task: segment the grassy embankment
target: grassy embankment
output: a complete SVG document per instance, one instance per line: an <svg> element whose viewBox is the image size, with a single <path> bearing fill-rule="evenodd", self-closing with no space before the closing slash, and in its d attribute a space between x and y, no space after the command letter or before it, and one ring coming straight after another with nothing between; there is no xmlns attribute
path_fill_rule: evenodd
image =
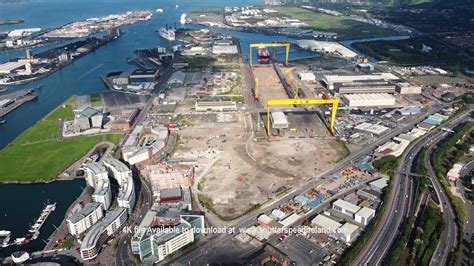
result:
<svg viewBox="0 0 474 266"><path fill-rule="evenodd" d="M466 209L463 200L459 197L454 195L451 191L450 186L445 176L449 169L451 169L454 163L458 162L469 150L470 145L474 144L474 122L466 122L457 126L451 134L440 142L434 151L431 158L433 167L437 176L442 184L455 211L456 223L459 229L461 236L466 220ZM458 243L458 248L450 254L450 261L456 262L460 251L460 243Z"/></svg>
<svg viewBox="0 0 474 266"><path fill-rule="evenodd" d="M428 265L431 258L435 250L441 235L444 224L440 210L436 205L439 203L436 196L432 195L431 199L422 213L422 217L418 217L416 226L413 217L410 217L403 231L402 235L391 253L388 265L400 265L400 263L407 265ZM428 177L428 172L424 163L426 155L426 149L422 149L415 157L414 164L411 171L423 176L417 176L412 178L418 183L418 187L417 195L422 195L430 185L432 186L430 179ZM418 203L419 197L416 201Z"/></svg>
<svg viewBox="0 0 474 266"><path fill-rule="evenodd" d="M356 39L396 35L397 33L394 31L366 23L342 17L333 16L309 10L295 7L278 7L280 8L275 8L281 16L286 16L298 19L306 23L314 29L334 32L338 33L340 38L347 38Z"/></svg>
<svg viewBox="0 0 474 266"><path fill-rule="evenodd" d="M98 143L102 141L108 141L117 144L121 138L121 134L113 134L89 136L82 136L69 138L59 141L60 125L57 119L72 120L74 116L72 109L73 96L64 103L65 108L61 105L45 117L24 132L13 141L0 151L0 183L21 183L50 181L54 179L72 164L83 156Z"/></svg>

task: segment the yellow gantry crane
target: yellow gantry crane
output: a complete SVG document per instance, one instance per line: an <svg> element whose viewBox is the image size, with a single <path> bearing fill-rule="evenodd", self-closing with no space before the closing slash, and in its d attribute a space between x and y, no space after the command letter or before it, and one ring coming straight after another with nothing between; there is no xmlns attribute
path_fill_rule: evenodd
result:
<svg viewBox="0 0 474 266"><path fill-rule="evenodd" d="M286 47L285 60L285 65L288 65L288 61L290 48L290 43L261 43L257 44L250 44L250 65L252 65L252 48L257 48L274 47Z"/></svg>
<svg viewBox="0 0 474 266"><path fill-rule="evenodd" d="M336 116L337 109L339 102L338 98L323 99L319 98L312 99L273 99L267 100L267 133L269 137L270 135L271 126L270 119L270 107L277 105L315 105L328 104L332 104L331 116L330 125L330 130L333 135L335 134L334 127L334 123Z"/></svg>
<svg viewBox="0 0 474 266"><path fill-rule="evenodd" d="M293 91L292 90L293 95L291 96L295 99L298 98L299 86L301 85L298 79L294 79L293 73L296 68L295 67L289 68L285 71L285 73L287 80L287 84L291 89L293 81L295 82L295 87Z"/></svg>

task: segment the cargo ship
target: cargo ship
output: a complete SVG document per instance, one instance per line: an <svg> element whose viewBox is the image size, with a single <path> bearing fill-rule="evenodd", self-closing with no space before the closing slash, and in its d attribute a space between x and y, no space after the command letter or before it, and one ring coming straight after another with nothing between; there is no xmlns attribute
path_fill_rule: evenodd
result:
<svg viewBox="0 0 474 266"><path fill-rule="evenodd" d="M3 248L8 246L10 239L11 232L6 230L0 230L0 248Z"/></svg>
<svg viewBox="0 0 474 266"><path fill-rule="evenodd" d="M175 29L166 27L161 27L158 31L161 37L162 37L170 41L174 41L176 38L176 33Z"/></svg>
<svg viewBox="0 0 474 266"><path fill-rule="evenodd" d="M257 53L258 55L258 62L261 64L269 64L270 62L270 54L268 50L269 49L263 48L259 48Z"/></svg>

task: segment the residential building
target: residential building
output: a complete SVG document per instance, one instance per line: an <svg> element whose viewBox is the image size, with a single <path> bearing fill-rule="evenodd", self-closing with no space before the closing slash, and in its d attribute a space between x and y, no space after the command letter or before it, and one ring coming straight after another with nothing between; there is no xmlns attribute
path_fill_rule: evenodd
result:
<svg viewBox="0 0 474 266"><path fill-rule="evenodd" d="M84 206L81 210L75 213L66 219L68 227L68 230L70 234L75 236L79 235L83 233L99 221L104 215L102 207L100 203L94 203L89 203Z"/></svg>

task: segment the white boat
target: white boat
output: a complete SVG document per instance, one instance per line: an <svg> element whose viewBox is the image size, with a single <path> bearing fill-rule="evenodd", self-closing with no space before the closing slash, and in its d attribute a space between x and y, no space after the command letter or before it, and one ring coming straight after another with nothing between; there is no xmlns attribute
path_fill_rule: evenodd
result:
<svg viewBox="0 0 474 266"><path fill-rule="evenodd" d="M186 18L188 16L184 13L183 13L180 18L180 22L183 26L186 22Z"/></svg>
<svg viewBox="0 0 474 266"><path fill-rule="evenodd" d="M176 6L176 9L180 8L179 7L178 3Z"/></svg>
<svg viewBox="0 0 474 266"><path fill-rule="evenodd" d="M0 230L0 247L7 247L10 239L11 232L6 230Z"/></svg>
<svg viewBox="0 0 474 266"><path fill-rule="evenodd" d="M17 245L21 245L25 243L26 242L26 238L22 237L24 238L16 238L14 241L15 244Z"/></svg>
<svg viewBox="0 0 474 266"><path fill-rule="evenodd" d="M13 262L17 264L20 264L30 259L30 256L28 252L24 251L18 251L13 253L12 253L11 257L12 257Z"/></svg>
<svg viewBox="0 0 474 266"><path fill-rule="evenodd" d="M173 41L176 39L176 33L175 29L169 28L161 27L158 31L161 37L162 37L168 40Z"/></svg>
<svg viewBox="0 0 474 266"><path fill-rule="evenodd" d="M154 11L157 13L163 13L163 9L159 8Z"/></svg>

